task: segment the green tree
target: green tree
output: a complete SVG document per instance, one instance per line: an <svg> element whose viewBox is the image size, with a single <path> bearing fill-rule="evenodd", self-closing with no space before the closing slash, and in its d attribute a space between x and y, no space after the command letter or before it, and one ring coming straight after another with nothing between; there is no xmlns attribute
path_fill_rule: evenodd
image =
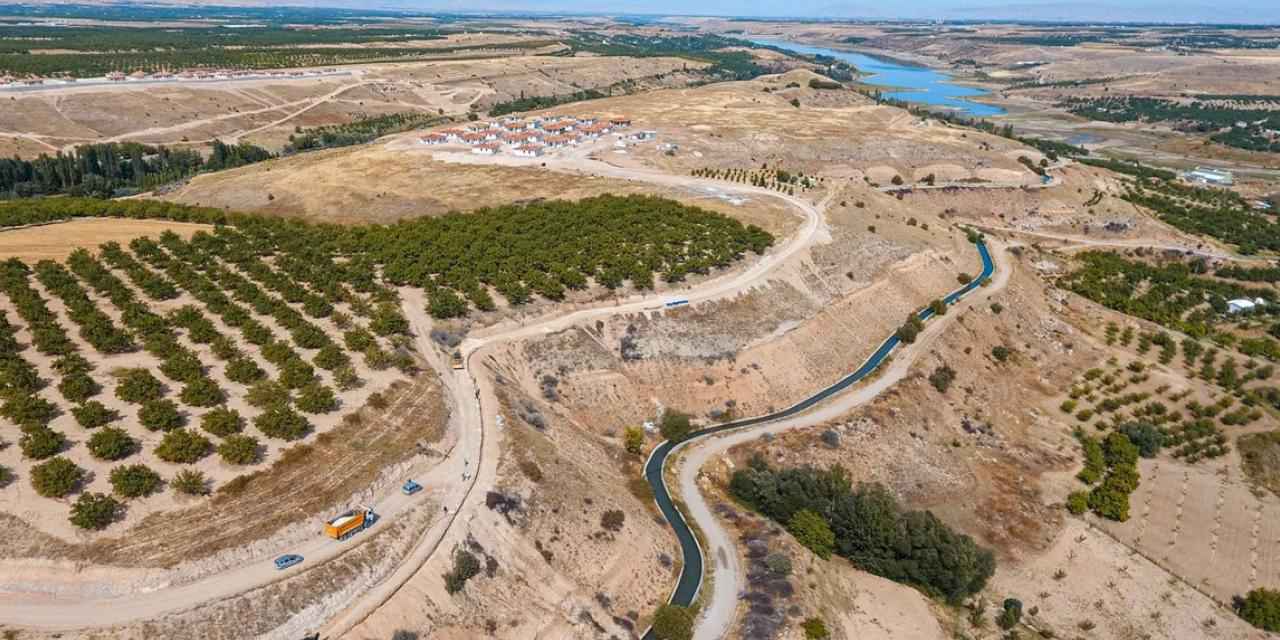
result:
<svg viewBox="0 0 1280 640"><path fill-rule="evenodd" d="M338 402L331 388L316 381L313 381L300 389L296 402L297 409L307 413L314 414L330 413L338 408Z"/></svg>
<svg viewBox="0 0 1280 640"><path fill-rule="evenodd" d="M225 392L211 379L203 376L187 382L180 395L181 401L189 406L198 407L213 407L225 401Z"/></svg>
<svg viewBox="0 0 1280 640"><path fill-rule="evenodd" d="M257 408L264 409L275 406L288 404L291 399L290 391L278 382L267 380L263 380L253 385L249 390L246 399L249 404Z"/></svg>
<svg viewBox="0 0 1280 640"><path fill-rule="evenodd" d="M43 460L55 455L63 450L66 446L67 441L63 434L46 426L23 427L23 434L19 441L19 445L25 457L35 460Z"/></svg>
<svg viewBox="0 0 1280 640"><path fill-rule="evenodd" d="M59 456L50 459L32 468L30 477L32 485L36 492L43 497L56 498L64 497L76 489L84 477L85 471L66 458Z"/></svg>
<svg viewBox="0 0 1280 640"><path fill-rule="evenodd" d="M88 449L94 457L103 460L113 461L125 458L138 450L138 442L128 434L126 430L116 427L108 427L94 432L87 444Z"/></svg>
<svg viewBox="0 0 1280 640"><path fill-rule="evenodd" d="M119 413L114 410L108 408L100 402L91 400L70 409L72 414L79 425L86 429L94 429L119 419Z"/></svg>
<svg viewBox="0 0 1280 640"><path fill-rule="evenodd" d="M82 402L97 394L101 391L101 387L87 373L73 373L64 376L58 385L59 392L70 402L77 403Z"/></svg>
<svg viewBox="0 0 1280 640"><path fill-rule="evenodd" d="M259 443L256 438L244 435L229 435L217 448L218 453L225 462L235 465L246 465L256 463L259 458Z"/></svg>
<svg viewBox="0 0 1280 640"><path fill-rule="evenodd" d="M623 437L625 449L630 453L634 455L639 455L643 450L645 439L644 430L640 427L633 426L625 428Z"/></svg>
<svg viewBox="0 0 1280 640"><path fill-rule="evenodd" d="M946 315L947 310L947 305L942 299L935 299L930 303L929 308L938 316Z"/></svg>
<svg viewBox="0 0 1280 640"><path fill-rule="evenodd" d="M443 575L445 581L446 591L450 594L455 594L463 590L467 581L480 573L481 567L479 560L476 556L468 551L460 549L454 554L454 565L451 571Z"/></svg>
<svg viewBox="0 0 1280 640"><path fill-rule="evenodd" d="M664 438L673 442L673 443L682 441L689 435L692 430L691 419L689 415L675 410L667 409L663 415L660 427L660 431Z"/></svg>
<svg viewBox="0 0 1280 640"><path fill-rule="evenodd" d="M225 407L216 407L205 414L201 419L201 428L210 434L220 437L227 437L242 431L243 427L243 419L236 410Z"/></svg>
<svg viewBox="0 0 1280 640"><path fill-rule="evenodd" d="M1001 614L997 617L997 623L1003 630L1009 630L1016 626L1021 620L1023 611L1023 605L1021 601L1015 598L1008 598L1003 601Z"/></svg>
<svg viewBox="0 0 1280 640"><path fill-rule="evenodd" d="M185 419L180 412L176 403L168 399L147 400L138 411L139 420L143 426L152 431L171 431L180 427L185 423Z"/></svg>
<svg viewBox="0 0 1280 640"><path fill-rule="evenodd" d="M264 378L266 374L264 370L256 364L254 360L246 355L232 359L227 363L225 372L228 379L234 382L242 384L251 384Z"/></svg>
<svg viewBox="0 0 1280 640"><path fill-rule="evenodd" d="M7 398L0 407L0 415L21 426L40 426L47 425L58 413L56 405L38 396L26 394L15 394Z"/></svg>
<svg viewBox="0 0 1280 640"><path fill-rule="evenodd" d="M663 604L658 607L654 615L652 626L653 636L659 640L691 640L693 636L693 630L696 617L696 610L689 608L671 604Z"/></svg>
<svg viewBox="0 0 1280 640"><path fill-rule="evenodd" d="M119 376L115 394L118 398L127 402L140 404L147 401L159 399L163 394L164 388L161 382L147 369L137 368L126 370Z"/></svg>
<svg viewBox="0 0 1280 640"><path fill-rule="evenodd" d="M800 625L804 632L806 640L825 640L831 637L823 619L816 617L810 617Z"/></svg>
<svg viewBox="0 0 1280 640"><path fill-rule="evenodd" d="M72 524L82 529L91 530L102 530L116 520L121 507L120 503L111 496L101 493L83 493L72 506L69 519Z"/></svg>
<svg viewBox="0 0 1280 640"><path fill-rule="evenodd" d="M184 464L195 462L208 455L212 445L208 439L188 429L176 429L165 434L160 443L155 450L157 457L167 462Z"/></svg>
<svg viewBox="0 0 1280 640"><path fill-rule="evenodd" d="M278 404L268 408L253 420L255 427L264 434L272 438L287 440L294 440L304 437L309 431L311 426L305 418L286 405Z"/></svg>
<svg viewBox="0 0 1280 640"><path fill-rule="evenodd" d="M144 497L152 494L159 490L161 482L159 474L142 464L116 466L110 473L110 482L115 493L126 498Z"/></svg>
<svg viewBox="0 0 1280 640"><path fill-rule="evenodd" d="M994 359L1002 363L1007 361L1011 354L1011 350L1007 347L1003 345L997 345L992 349L991 353Z"/></svg>
<svg viewBox="0 0 1280 640"><path fill-rule="evenodd" d="M1264 588L1251 589L1244 598L1237 597L1234 602L1234 607L1241 618L1258 628L1272 632L1280 632L1280 591Z"/></svg>
<svg viewBox="0 0 1280 640"><path fill-rule="evenodd" d="M1089 507L1089 492L1085 491L1074 491L1068 495L1066 505L1069 512L1075 515L1083 514Z"/></svg>
<svg viewBox="0 0 1280 640"><path fill-rule="evenodd" d="M787 525L788 529L800 544L808 548L821 558L829 559L835 547L835 536L825 519L819 514L813 511L805 509L795 513Z"/></svg>

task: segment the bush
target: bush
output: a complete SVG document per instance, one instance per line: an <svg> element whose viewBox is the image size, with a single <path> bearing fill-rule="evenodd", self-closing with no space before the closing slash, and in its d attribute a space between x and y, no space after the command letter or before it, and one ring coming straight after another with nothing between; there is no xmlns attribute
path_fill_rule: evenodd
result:
<svg viewBox="0 0 1280 640"><path fill-rule="evenodd" d="M332 371L349 364L350 360L348 356L335 344L329 344L320 349L320 350L313 359L313 364L323 369Z"/></svg>
<svg viewBox="0 0 1280 640"><path fill-rule="evenodd" d="M945 315L947 311L947 305L942 299L934 299L929 306L933 313L939 316Z"/></svg>
<svg viewBox="0 0 1280 640"><path fill-rule="evenodd" d="M122 459L136 452L139 447L138 442L123 429L115 427L108 427L93 433L86 446L94 457L103 460L113 461Z"/></svg>
<svg viewBox="0 0 1280 640"><path fill-rule="evenodd" d="M801 626L804 631L806 640L825 640L829 638L830 634L822 618L812 617L805 620Z"/></svg>
<svg viewBox="0 0 1280 640"><path fill-rule="evenodd" d="M1280 632L1280 591L1264 588L1257 588L1249 591L1245 597L1235 599L1234 606L1239 616L1257 628L1272 632Z"/></svg>
<svg viewBox="0 0 1280 640"><path fill-rule="evenodd" d="M278 382L267 380L263 380L253 385L249 390L245 400L252 406L262 409L289 403L291 399L290 391Z"/></svg>
<svg viewBox="0 0 1280 640"><path fill-rule="evenodd" d="M127 370L120 376L115 392L116 397L127 402L140 403L158 399L163 395L164 388L161 382L147 369L136 368Z"/></svg>
<svg viewBox="0 0 1280 640"><path fill-rule="evenodd" d="M625 513L619 510L607 510L602 514L601 521L601 527L606 530L613 532L619 532L623 528L625 521Z"/></svg>
<svg viewBox="0 0 1280 640"><path fill-rule="evenodd" d="M691 640L693 636L693 630L696 614L693 609L670 604L664 604L659 606L654 615L652 626L654 637L658 640Z"/></svg>
<svg viewBox="0 0 1280 640"><path fill-rule="evenodd" d="M150 468L142 464L118 466L110 472L110 482L115 493L127 498L134 498L148 496L159 490L161 482L160 476Z"/></svg>
<svg viewBox="0 0 1280 640"><path fill-rule="evenodd" d="M266 375L265 371L251 358L246 356L242 356L229 361L227 364L225 373L228 379L234 382L247 385L263 379Z"/></svg>
<svg viewBox="0 0 1280 640"><path fill-rule="evenodd" d="M906 322L897 330L895 334L902 343L909 344L914 343L923 327L923 323L915 313L911 313L908 317Z"/></svg>
<svg viewBox="0 0 1280 640"><path fill-rule="evenodd" d="M1023 611L1023 606L1021 601L1015 598L1008 598L1003 601L1001 614L997 617L997 623L1003 630L1009 630L1016 626L1021 620Z"/></svg>
<svg viewBox="0 0 1280 640"><path fill-rule="evenodd" d="M217 448L217 452L226 463L237 465L246 465L256 463L259 459L259 443L256 438L245 435L229 435Z"/></svg>
<svg viewBox="0 0 1280 640"><path fill-rule="evenodd" d="M929 381L936 390L945 394L956 377L956 372L951 368L944 364L936 369L928 378Z"/></svg>
<svg viewBox="0 0 1280 640"><path fill-rule="evenodd" d="M480 562L476 556L465 550L458 550L454 557L454 566L452 570L444 575L446 590L449 594L455 594L463 590L467 581L479 573L481 568Z"/></svg>
<svg viewBox="0 0 1280 640"><path fill-rule="evenodd" d="M304 437L310 429L310 424L304 417L285 405L276 405L269 408L254 419L254 424L261 432L269 437L286 440L294 440Z"/></svg>
<svg viewBox="0 0 1280 640"><path fill-rule="evenodd" d="M19 445L24 455L30 459L41 460L51 457L62 451L67 442L65 437L62 433L53 430L46 426L38 426L36 427L23 427L23 435L19 441Z"/></svg>
<svg viewBox="0 0 1280 640"><path fill-rule="evenodd" d="M79 425L86 429L94 429L119 419L119 413L114 410L108 408L100 402L91 400L72 408L71 412Z"/></svg>
<svg viewBox="0 0 1280 640"><path fill-rule="evenodd" d="M1074 491L1068 495L1066 506L1069 512L1075 515L1080 515L1089 509L1089 493L1086 491Z"/></svg>
<svg viewBox="0 0 1280 640"><path fill-rule="evenodd" d="M625 427L623 438L625 448L627 452L636 455L642 453L645 442L645 437L644 430L640 427Z"/></svg>
<svg viewBox="0 0 1280 640"><path fill-rule="evenodd" d="M201 419L201 429L213 435L224 438L243 431L243 421L240 415L236 410L225 407L218 407L204 414Z"/></svg>
<svg viewBox="0 0 1280 640"><path fill-rule="evenodd" d="M329 413L337 409L338 405L337 400L332 389L318 382L312 382L303 387L299 392L296 405L299 410L312 414L318 414Z"/></svg>
<svg viewBox="0 0 1280 640"><path fill-rule="evenodd" d="M333 374L335 384L339 390L346 391L357 388L361 382L356 372L352 366L346 365L335 370Z"/></svg>
<svg viewBox="0 0 1280 640"><path fill-rule="evenodd" d="M792 571L793 567L791 559L787 554L780 552L775 552L768 555L764 561L767 568L774 574L780 576L788 576Z"/></svg>
<svg viewBox="0 0 1280 640"><path fill-rule="evenodd" d="M186 384L180 395L181 402L194 407L213 407L225 401L225 394L218 384L208 377L199 377Z"/></svg>
<svg viewBox="0 0 1280 640"><path fill-rule="evenodd" d="M1120 433L1127 437L1130 442L1137 447L1139 455L1144 458L1151 458L1157 455L1164 444L1165 438L1164 432L1149 423L1131 423L1124 424L1120 428Z"/></svg>
<svg viewBox="0 0 1280 640"><path fill-rule="evenodd" d="M0 464L0 488L6 487L14 481L15 476L12 470Z"/></svg>
<svg viewBox="0 0 1280 640"><path fill-rule="evenodd" d="M1003 345L998 345L993 348L991 352L994 359L1001 363L1006 362L1011 354L1011 350Z"/></svg>
<svg viewBox="0 0 1280 640"><path fill-rule="evenodd" d="M20 426L43 426L48 424L58 413L56 405L38 396L18 393L8 397L0 407L0 416L4 416Z"/></svg>
<svg viewBox="0 0 1280 640"><path fill-rule="evenodd" d="M73 403L82 402L101 392L101 387L86 373L79 372L66 375L58 385L58 389L64 398Z"/></svg>
<svg viewBox="0 0 1280 640"><path fill-rule="evenodd" d="M795 513L788 523L787 528L797 540L801 544L812 551L821 558L829 559L835 547L835 537L829 525L821 515L813 511L805 509Z"/></svg>
<svg viewBox="0 0 1280 640"><path fill-rule="evenodd" d="M30 479L33 487L40 496L52 498L59 498L64 497L76 489L85 476L85 471L66 458L59 456L32 467Z"/></svg>
<svg viewBox="0 0 1280 640"><path fill-rule="evenodd" d="M203 472L197 470L185 469L178 472L170 483L176 491L185 495L190 495L195 496L206 495L210 492L208 479Z"/></svg>
<svg viewBox="0 0 1280 640"><path fill-rule="evenodd" d="M664 438L675 443L679 442L688 437L692 429L689 415L678 411L668 410L664 413L660 427L660 431Z"/></svg>
<svg viewBox="0 0 1280 640"><path fill-rule="evenodd" d="M312 382L315 378L315 372L312 366L299 358L295 358L288 361L281 369L279 378L279 382L286 387L292 389L298 389Z"/></svg>
<svg viewBox="0 0 1280 640"><path fill-rule="evenodd" d="M208 455L212 446L208 439L188 429L178 429L166 433L161 442L155 449L156 456L167 462L184 464L196 462Z"/></svg>
<svg viewBox="0 0 1280 640"><path fill-rule="evenodd" d="M111 496L101 493L85 493L80 496L72 506L69 519L71 523L82 529L93 530L100 530L105 528L115 521L121 508L120 503Z"/></svg>
<svg viewBox="0 0 1280 640"><path fill-rule="evenodd" d="M180 427L186 422L181 414L176 403L170 400L161 399L148 401L143 404L138 413L139 420L143 426L152 431L171 431Z"/></svg>

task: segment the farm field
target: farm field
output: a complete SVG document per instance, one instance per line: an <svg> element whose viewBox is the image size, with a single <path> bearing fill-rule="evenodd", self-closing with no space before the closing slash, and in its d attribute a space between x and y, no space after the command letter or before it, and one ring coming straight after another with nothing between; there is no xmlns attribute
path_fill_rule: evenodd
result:
<svg viewBox="0 0 1280 640"><path fill-rule="evenodd" d="M211 231L213 227L209 225L151 220L93 219L76 219L63 222L18 229L6 229L0 232L0 260L14 258L33 263L43 259L63 260L76 249L92 249L107 242L126 244L137 238L158 236L167 231L187 240L198 231Z"/></svg>

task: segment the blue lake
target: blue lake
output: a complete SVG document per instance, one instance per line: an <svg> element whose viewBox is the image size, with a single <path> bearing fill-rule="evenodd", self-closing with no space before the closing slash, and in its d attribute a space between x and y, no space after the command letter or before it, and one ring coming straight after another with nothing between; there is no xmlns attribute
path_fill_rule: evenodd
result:
<svg viewBox="0 0 1280 640"><path fill-rule="evenodd" d="M906 65L862 54L788 42L762 39L751 39L756 43L778 47L793 52L810 55L824 55L854 65L860 72L873 74L861 80L867 84L887 87L893 89L884 91L883 95L891 98L940 107L973 117L985 117L1002 115L1006 112L999 107L966 99L989 94L984 90L955 84L949 75L924 67Z"/></svg>

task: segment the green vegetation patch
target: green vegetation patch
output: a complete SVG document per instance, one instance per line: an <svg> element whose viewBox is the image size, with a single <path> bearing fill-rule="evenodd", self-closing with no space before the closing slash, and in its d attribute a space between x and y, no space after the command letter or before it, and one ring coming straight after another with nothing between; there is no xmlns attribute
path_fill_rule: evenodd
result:
<svg viewBox="0 0 1280 640"><path fill-rule="evenodd" d="M1237 439L1236 445L1240 452L1243 468L1252 483L1280 496L1280 430L1244 435Z"/></svg>

